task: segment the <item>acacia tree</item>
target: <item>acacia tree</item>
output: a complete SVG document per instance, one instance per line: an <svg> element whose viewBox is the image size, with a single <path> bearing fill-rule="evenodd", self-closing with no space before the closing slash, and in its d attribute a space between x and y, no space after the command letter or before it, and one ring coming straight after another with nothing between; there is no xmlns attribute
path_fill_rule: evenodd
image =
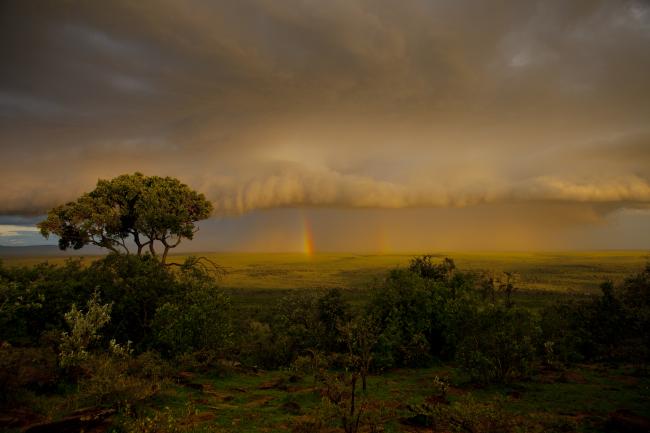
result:
<svg viewBox="0 0 650 433"><path fill-rule="evenodd" d="M56 207L49 211L47 218L38 225L42 235L47 238L52 234L59 236L59 248L65 250L69 248L78 249L90 244L109 249L114 252L130 254L129 241L133 242L137 249L137 255L141 255L147 246L152 255L157 256L155 243L159 241L163 248L161 260L165 262L170 249L175 248L184 239L192 239L197 229L195 222L208 218L212 210L212 205L202 194L198 193L176 179L171 177L145 176L139 172L131 175L122 175L110 180L99 180L94 190L81 196L75 201Z"/></svg>

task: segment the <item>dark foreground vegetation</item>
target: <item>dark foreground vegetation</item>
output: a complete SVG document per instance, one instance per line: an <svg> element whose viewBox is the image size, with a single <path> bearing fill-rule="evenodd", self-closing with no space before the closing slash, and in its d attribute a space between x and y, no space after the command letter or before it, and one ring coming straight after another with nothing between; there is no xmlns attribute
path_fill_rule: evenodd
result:
<svg viewBox="0 0 650 433"><path fill-rule="evenodd" d="M619 285L603 282L599 296L553 302L534 309L520 306L515 275L461 272L450 258L435 263L430 256L415 257L408 268L393 270L371 287L364 303L350 303L342 290L314 291L302 290L265 299L261 305L240 307L217 286L219 269L202 259L190 258L181 266L166 265L152 255L110 255L86 266L72 259L63 266L0 267L0 430L13 431L216 432L220 431L369 432L389 431L496 432L648 431L650 411L650 266Z"/></svg>

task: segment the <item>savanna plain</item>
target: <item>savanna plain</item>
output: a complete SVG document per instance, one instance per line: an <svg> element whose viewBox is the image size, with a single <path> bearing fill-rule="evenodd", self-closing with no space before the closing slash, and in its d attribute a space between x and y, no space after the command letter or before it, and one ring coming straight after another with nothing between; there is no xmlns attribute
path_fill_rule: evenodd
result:
<svg viewBox="0 0 650 433"><path fill-rule="evenodd" d="M608 252L518 253L443 252L431 255L397 254L202 253L170 256L167 267L157 261L118 255L87 257L5 257L0 268L1 308L0 384L2 388L0 427L3 431L214 432L336 432L564 432L647 431L650 414L650 378L648 374L648 315L650 311L650 270L647 251L612 251Z"/></svg>

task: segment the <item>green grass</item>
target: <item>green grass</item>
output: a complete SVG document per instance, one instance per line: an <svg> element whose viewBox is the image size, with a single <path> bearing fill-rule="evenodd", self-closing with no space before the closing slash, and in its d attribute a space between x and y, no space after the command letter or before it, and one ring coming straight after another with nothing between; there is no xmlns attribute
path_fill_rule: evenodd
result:
<svg viewBox="0 0 650 433"><path fill-rule="evenodd" d="M407 266L414 254L383 254L321 253L313 256L297 253L198 253L222 267L226 271L219 284L231 297L234 306L237 310L254 314L293 290L343 288L344 298L354 305L361 305L367 300L370 288L390 270ZM513 297L520 306L536 309L556 300L567 296L576 297L598 293L600 284L608 279L618 283L628 275L638 272L644 267L650 257L646 251L613 251L607 252L516 253L445 252L436 254L437 258L452 257L460 270L473 272L492 271L508 271L517 273L519 290ZM7 265L32 265L46 261L56 264L64 263L65 257L8 257L3 259ZM170 261L181 263L188 255L180 254L170 256ZM97 257L85 257L84 261L89 262Z"/></svg>
<svg viewBox="0 0 650 433"><path fill-rule="evenodd" d="M646 416L650 416L650 378L633 376L628 367L606 368L599 366L579 366L565 372L546 372L527 381L509 385L478 388L468 383L460 372L452 366L441 366L432 368L392 370L369 378L367 399L389 407L385 431L413 431L399 423L399 419L413 415L408 408L423 403L428 396L435 395L434 377L439 376L450 383L449 397L452 402L472 397L483 404L493 405L499 400L505 412L522 419L579 425L579 431L601 431L608 414L620 408L625 408ZM150 408L160 410L164 407L171 407L180 414L188 404L193 406L196 430L200 431L202 425L226 432L287 432L303 416L315 416L321 403L321 396L311 377L306 376L289 385L288 389L260 389L262 384L289 377L291 372L273 371L253 374L239 373L220 378L197 375L193 381L205 385L202 391L176 385L166 390L154 400L148 403ZM300 414L288 413L283 406L288 402L296 402L300 409Z"/></svg>
<svg viewBox="0 0 650 433"><path fill-rule="evenodd" d="M300 254L221 254L209 253L204 255L225 268L227 272L221 283L224 288L267 290L280 289L301 289L305 288L322 289L337 287L348 289L366 289L375 280L384 276L388 270L406 266L414 254L369 255L357 254L317 254L311 257ZM441 258L447 256L454 258L459 269L467 271L483 271L487 270L516 272L520 277L518 285L524 290L587 293L597 292L599 283L606 280L620 281L627 275L640 271L650 257L647 252L633 251L611 252L545 253L471 253L453 252L436 254ZM171 256L173 261L182 261L184 255Z"/></svg>
<svg viewBox="0 0 650 433"><path fill-rule="evenodd" d="M220 282L225 289L248 289L258 291L262 294L267 290L324 289L335 287L353 290L365 289L391 269L407 266L409 261L415 254L382 254L320 253L313 256L297 253L196 253L208 258L223 267L227 272ZM600 283L606 280L620 281L627 275L640 271L650 257L647 251L611 251L605 252L489 253L445 252L434 254L440 257L450 256L454 259L459 269L467 271L483 271L487 270L516 272L519 276L518 284L523 290L583 293L596 293ZM52 263L63 263L65 257L6 257L2 260L9 265L31 265L45 261ZM181 262L187 254L170 255L170 261ZM85 261L92 260L96 257L86 257Z"/></svg>

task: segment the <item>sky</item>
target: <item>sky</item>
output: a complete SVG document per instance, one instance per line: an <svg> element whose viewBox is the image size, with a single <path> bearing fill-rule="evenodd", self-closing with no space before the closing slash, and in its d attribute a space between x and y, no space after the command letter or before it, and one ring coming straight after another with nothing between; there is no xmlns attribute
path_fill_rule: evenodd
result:
<svg viewBox="0 0 650 433"><path fill-rule="evenodd" d="M33 227L49 209L93 189L97 180L132 172L176 177L210 198L216 208L213 217L201 223L196 240L182 247L204 251L369 251L649 249L650 245L650 1L532 0L252 0L228 1L188 0L90 1L72 0L0 1L0 245L29 245L46 243Z"/></svg>

